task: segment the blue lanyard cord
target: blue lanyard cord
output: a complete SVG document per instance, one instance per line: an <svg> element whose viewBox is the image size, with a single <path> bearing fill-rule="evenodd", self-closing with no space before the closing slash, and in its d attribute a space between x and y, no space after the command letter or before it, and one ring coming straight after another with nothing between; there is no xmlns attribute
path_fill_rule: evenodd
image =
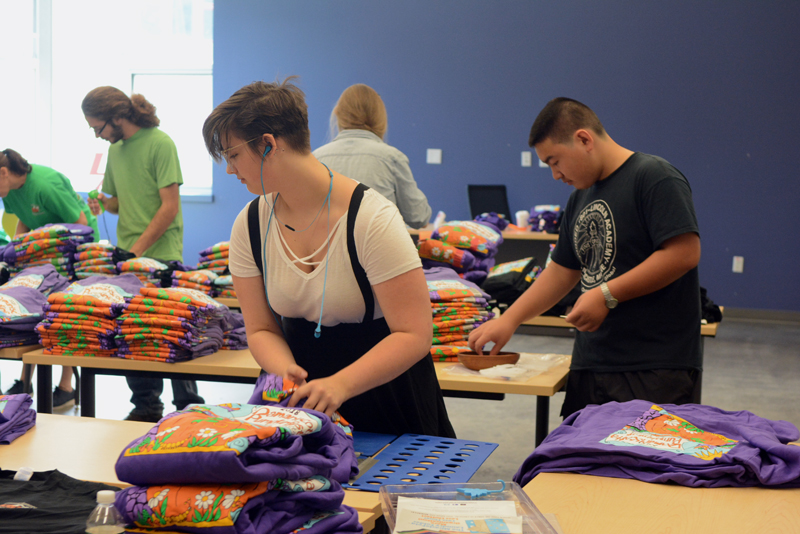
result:
<svg viewBox="0 0 800 534"><path fill-rule="evenodd" d="M325 270L324 277L322 298L320 310L320 317L314 333L315 338L321 338L321 322L323 314L326 288L328 267L330 258L327 256L330 251L330 241L328 241L325 262ZM322 163L328 171L330 178L330 183L327 201L328 206L327 223L327 230L326 237L329 237L330 227L330 212L331 196L333 176L332 171L323 163Z"/></svg>
<svg viewBox="0 0 800 534"><path fill-rule="evenodd" d="M269 233L274 212L274 208L275 204L273 203L271 207L272 208L268 220L268 224L262 245L262 252L263 280L265 295L269 309L285 338L285 333L282 326L282 322L278 318L271 306L269 300L267 285L267 271L266 252L267 238ZM260 173L260 178L262 189L265 205L270 206L266 199L266 195L263 180L263 159L262 157Z"/></svg>

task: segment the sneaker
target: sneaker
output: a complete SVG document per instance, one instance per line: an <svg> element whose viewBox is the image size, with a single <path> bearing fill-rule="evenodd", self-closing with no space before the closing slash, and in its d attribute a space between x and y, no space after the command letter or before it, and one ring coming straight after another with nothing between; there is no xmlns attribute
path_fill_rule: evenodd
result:
<svg viewBox="0 0 800 534"><path fill-rule="evenodd" d="M8 395L23 394L24 384L21 380L15 380L14 384L3 394ZM33 391L32 384L29 384L27 394L32 395Z"/></svg>
<svg viewBox="0 0 800 534"><path fill-rule="evenodd" d="M131 421L135 421L156 423L160 421L163 416L162 413L154 414L149 414L137 412L135 410L129 413L129 415L123 420Z"/></svg>
<svg viewBox="0 0 800 534"><path fill-rule="evenodd" d="M56 386L53 393L53 408L59 408L71 406L75 404L76 397L76 393L74 390L69 392Z"/></svg>

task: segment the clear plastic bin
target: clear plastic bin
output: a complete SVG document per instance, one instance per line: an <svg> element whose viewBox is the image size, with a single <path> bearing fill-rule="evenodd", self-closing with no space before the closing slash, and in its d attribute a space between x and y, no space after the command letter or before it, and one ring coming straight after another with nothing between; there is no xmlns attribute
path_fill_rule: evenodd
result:
<svg viewBox="0 0 800 534"><path fill-rule="evenodd" d="M504 486L500 481L492 483L483 483L387 485L381 487L379 493L383 514L390 531L394 530L396 519L396 512L398 497L445 500L512 501L516 503L517 515L523 518L523 534L558 534L516 482L505 482L505 488L499 492ZM482 489L496 492L472 499L457 490L464 489Z"/></svg>

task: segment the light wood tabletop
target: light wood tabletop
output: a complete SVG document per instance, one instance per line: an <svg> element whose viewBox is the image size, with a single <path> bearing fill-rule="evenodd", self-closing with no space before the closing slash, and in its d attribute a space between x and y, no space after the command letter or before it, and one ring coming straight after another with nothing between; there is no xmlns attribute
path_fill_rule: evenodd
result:
<svg viewBox="0 0 800 534"><path fill-rule="evenodd" d="M0 349L0 359L21 360L23 354L39 349L41 349L41 345L23 345L25 346L8 347Z"/></svg>
<svg viewBox="0 0 800 534"><path fill-rule="evenodd" d="M800 489L740 488L695 488L673 485L644 483L640 481L567 473L541 473L526 485L524 490L542 513L554 513L565 534L599 533L632 534L686 533L727 534L735 532L772 532L779 533L800 532Z"/></svg>
<svg viewBox="0 0 800 534"><path fill-rule="evenodd" d="M77 479L104 483L124 488L130 485L118 479L115 470L116 461L124 448L137 438L145 434L153 427L152 423L110 420L38 413L36 426L10 444L0 446L0 468L7 470L17 470L22 467L28 467L36 471L43 471L57 469L63 473ZM375 520L382 515L378 493L345 490L345 504L359 511L359 518L371 523L369 530L373 529Z"/></svg>
<svg viewBox="0 0 800 534"><path fill-rule="evenodd" d="M566 382L569 369L569 355L567 361L550 369L545 372L523 381L518 381L494 379L481 376L456 374L446 371L449 367L461 365L455 362L434 362L439 385L444 390L448 390L495 393L532 395L550 397L559 391Z"/></svg>

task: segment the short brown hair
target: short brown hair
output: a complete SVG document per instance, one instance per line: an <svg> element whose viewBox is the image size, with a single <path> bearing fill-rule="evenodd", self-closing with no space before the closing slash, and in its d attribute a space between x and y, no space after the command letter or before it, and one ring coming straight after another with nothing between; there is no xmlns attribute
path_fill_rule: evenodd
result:
<svg viewBox="0 0 800 534"><path fill-rule="evenodd" d="M0 154L0 167L6 167L13 173L17 175L24 175L30 173L33 169L26 159L22 157L19 153L11 149L4 149Z"/></svg>
<svg viewBox="0 0 800 534"><path fill-rule="evenodd" d="M339 130L355 129L368 130L383 139L387 129L387 115L385 106L379 94L369 86L362 84L356 84L347 88L341 95L333 111Z"/></svg>
<svg viewBox="0 0 800 534"><path fill-rule="evenodd" d="M156 114L156 107L148 101L140 94L133 94L130 98L119 89L109 86L104 86L93 89L85 97L81 106L84 115L105 121L120 118L128 119L132 123L142 128L148 128L157 126L161 123Z"/></svg>
<svg viewBox="0 0 800 534"><path fill-rule="evenodd" d="M308 113L303 92L291 82L298 77L290 76L282 82L269 83L261 81L254 82L238 90L230 97L215 108L205 121L203 127L203 135L208 152L217 161L221 160L225 150L222 143L227 136L234 135L245 141L259 137L266 133L285 140L289 147L298 152L305 153L310 152L310 134L308 126ZM247 145L253 150L252 145Z"/></svg>
<svg viewBox="0 0 800 534"><path fill-rule="evenodd" d="M577 129L590 129L600 136L605 137L606 133L602 124L596 114L587 106L575 100L563 97L559 97L552 100L544 107L535 120L532 126L529 138L529 146L533 147L549 138L554 143L567 143Z"/></svg>

